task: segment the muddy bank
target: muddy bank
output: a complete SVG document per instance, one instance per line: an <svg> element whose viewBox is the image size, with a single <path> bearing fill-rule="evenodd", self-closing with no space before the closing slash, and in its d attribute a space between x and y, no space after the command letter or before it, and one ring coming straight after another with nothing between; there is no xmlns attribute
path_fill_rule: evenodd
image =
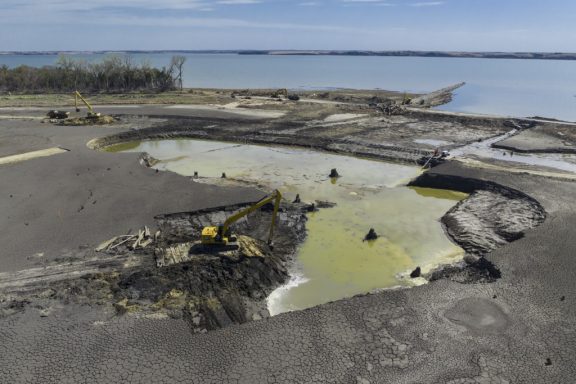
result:
<svg viewBox="0 0 576 384"><path fill-rule="evenodd" d="M538 201L524 193L514 189L489 181L458 176L425 173L409 183L414 186L454 190L469 193L469 197L460 202L443 216L441 220L447 234L452 240L466 251L464 262L459 265L444 266L430 274L429 279L436 280L443 278L448 278L462 282L488 282L501 277L500 271L490 262L483 257L498 248L523 237L527 231L540 225L546 219L547 213Z"/></svg>
<svg viewBox="0 0 576 384"><path fill-rule="evenodd" d="M442 219L450 237L455 240L464 249L470 254L483 255L507 243L517 240L523 236L525 231L538 225L545 220L545 213L543 209L535 200L526 197L512 196L508 194L498 193L491 191L481 190L475 192L448 212Z"/></svg>
<svg viewBox="0 0 576 384"><path fill-rule="evenodd" d="M154 126L163 120L146 117L122 116L120 121L109 126L90 126L72 127L44 124L37 120L0 120L0 134L6 154L10 155L55 146L66 148L67 152L54 156L29 160L0 166L0 177L3 181L4 192L0 197L0 207L3 213L1 238L3 246L0 267L0 306L8 322L19 313L31 313L44 317L60 314L77 304L89 311L116 318L127 316L163 318L182 318L186 311L192 313L196 331L225 324L236 323L266 316L264 297L287 278L286 266L301 235L300 216L291 219L286 211L281 215L293 224L286 232L287 239L279 243L273 253L256 240L258 246L267 257L251 258L242 253L223 257L208 255L186 261L187 265L194 265L204 272L197 281L190 277L198 273L173 265L158 269L155 253L156 242L136 251L122 246L109 253L95 251L99 244L115 236L138 233L138 229L148 226L153 234L160 227L164 246L192 240L183 234L193 225L188 219L175 226L166 224L175 221L169 216L157 216L177 212L194 212L210 207L219 207L259 200L264 193L255 189L234 187L223 188L202 184L170 172L159 172L138 163L139 155L102 153L86 147L86 142L95 137L118 133L134 128ZM267 222L264 217L250 221L253 226L246 229L247 236L262 240L266 228L258 229L256 222Z"/></svg>
<svg viewBox="0 0 576 384"><path fill-rule="evenodd" d="M576 154L576 135L574 131L575 126L567 123L547 124L541 123L541 125L532 129L520 131L515 135L492 145L495 148L503 149L521 153L545 153Z"/></svg>
<svg viewBox="0 0 576 384"><path fill-rule="evenodd" d="M101 149L107 146L133 141L184 138L271 145L282 145L295 146L373 159L414 164L422 156L428 154L440 145L445 149L474 142L502 134L510 129L506 125L506 119L457 116L444 115L422 110L414 110L398 116L386 116L365 105L344 111L348 113L358 113L349 119L330 121L306 118L297 114L292 114L282 119L259 122L234 121L217 119L189 118L180 118L172 117L152 128L136 129L92 140L89 144L90 148ZM339 114L328 114L325 116L341 116L343 111L338 109Z"/></svg>
<svg viewBox="0 0 576 384"><path fill-rule="evenodd" d="M135 251L126 244L100 253L97 259L82 263L70 263L67 267L56 264L44 267L44 275L35 270L21 271L16 274L5 273L1 275L3 293L0 297L0 317L8 316L32 307L45 318L55 310L69 304L91 306L118 316L129 315L160 318L184 319L189 323L191 331L196 333L268 317L265 299L274 288L286 282L289 277L287 267L293 260L296 249L305 236L305 205L282 203L273 249L260 239L266 237L271 217L271 210L263 209L238 222L233 228L235 234L240 235L239 246L224 249L202 247L198 242L203 226L216 223L246 207L240 205L213 208L190 213L157 216L159 235L151 245ZM180 259L160 260L161 251L182 247L188 246Z"/></svg>

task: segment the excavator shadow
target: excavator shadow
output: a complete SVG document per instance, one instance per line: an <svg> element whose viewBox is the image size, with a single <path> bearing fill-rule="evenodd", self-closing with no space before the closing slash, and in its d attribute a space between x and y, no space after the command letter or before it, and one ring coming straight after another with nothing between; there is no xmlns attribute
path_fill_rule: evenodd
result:
<svg viewBox="0 0 576 384"><path fill-rule="evenodd" d="M235 251L239 250L240 248L238 244L215 245L211 245L207 246L200 243L196 243L190 248L189 255L200 255L205 254L216 255L228 252Z"/></svg>

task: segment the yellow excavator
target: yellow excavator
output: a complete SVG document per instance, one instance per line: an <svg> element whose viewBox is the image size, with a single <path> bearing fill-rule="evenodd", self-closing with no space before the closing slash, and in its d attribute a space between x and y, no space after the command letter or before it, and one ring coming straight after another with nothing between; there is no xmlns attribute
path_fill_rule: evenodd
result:
<svg viewBox="0 0 576 384"><path fill-rule="evenodd" d="M78 106L78 99L79 99L85 104L88 109L87 116L87 118L97 118L101 116L101 114L94 111L93 107L87 101L78 91L75 91L74 95L75 99L75 106L76 112L80 112L80 108Z"/></svg>
<svg viewBox="0 0 576 384"><path fill-rule="evenodd" d="M274 201L274 209L269 233L268 244L271 244L278 211L282 195L277 189L268 196L259 201L253 205L231 216L225 221L223 225L213 226L208 226L203 228L201 238L201 244L207 246L222 246L233 245L236 241L236 237L232 235L230 226L235 222L265 205Z"/></svg>

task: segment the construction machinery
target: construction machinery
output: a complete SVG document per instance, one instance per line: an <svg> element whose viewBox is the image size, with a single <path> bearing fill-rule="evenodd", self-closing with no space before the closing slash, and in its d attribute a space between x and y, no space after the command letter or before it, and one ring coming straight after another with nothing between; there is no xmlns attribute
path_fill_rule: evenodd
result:
<svg viewBox="0 0 576 384"><path fill-rule="evenodd" d="M280 98L281 96L288 97L288 90L284 88L282 89L278 89L274 91L273 92L271 96L273 98Z"/></svg>
<svg viewBox="0 0 576 384"><path fill-rule="evenodd" d="M277 216L282 195L277 189L271 194L249 207L240 211L226 219L222 225L204 227L202 231L201 240L201 244L207 246L223 246L232 245L236 242L236 238L231 232L231 225L243 217L253 212L267 204L274 202L274 207L268 240L268 244L271 245Z"/></svg>
<svg viewBox="0 0 576 384"><path fill-rule="evenodd" d="M417 160L417 164L421 165L422 169L431 168L436 166L445 162L450 155L450 153L445 150L441 151L437 148L431 155L424 156Z"/></svg>
<svg viewBox="0 0 576 384"><path fill-rule="evenodd" d="M70 114L70 112L57 110L52 110L47 113L48 118L53 119L62 120L68 118Z"/></svg>
<svg viewBox="0 0 576 384"><path fill-rule="evenodd" d="M97 118L101 116L101 114L94 111L94 110L90 103L77 91L76 90L74 94L75 98L75 106L76 112L80 112L80 108L78 106L78 99L79 99L85 104L88 109L87 116L87 118Z"/></svg>

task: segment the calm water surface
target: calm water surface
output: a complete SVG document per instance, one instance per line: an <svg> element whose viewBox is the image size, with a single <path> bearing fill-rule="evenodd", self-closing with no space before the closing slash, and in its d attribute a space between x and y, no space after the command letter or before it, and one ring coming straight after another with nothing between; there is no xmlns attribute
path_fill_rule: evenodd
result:
<svg viewBox="0 0 576 384"><path fill-rule="evenodd" d="M455 100L441 109L455 111L522 116L541 116L576 121L576 61L437 58L397 57L297 56L260 56L225 54L186 54L187 60L184 72L185 87L326 89L335 88L378 89L417 92L429 92L464 80L468 84L457 91ZM11 67L23 64L34 66L54 65L59 57L55 55L0 55L0 65L5 64ZM154 66L161 67L169 64L172 53L132 54L135 62L147 61ZM72 56L89 61L102 59L102 55L84 55Z"/></svg>
<svg viewBox="0 0 576 384"><path fill-rule="evenodd" d="M337 207L321 210L308 216L308 237L299 249L296 264L291 272L293 278L288 285L275 291L269 298L269 308L272 314L309 307L379 288L414 284L413 280L401 277L419 265L426 271L440 263L452 262L461 258L464 252L447 239L439 222L439 218L466 195L449 191L404 187L406 182L419 174L420 168L366 160L292 148L280 148L191 140L166 140L128 143L112 148L113 151L145 151L162 161L155 167L190 176L197 170L201 177L213 177L216 182L223 171L230 178L236 178L280 189L288 201L298 193L304 201L324 200L337 203ZM382 236L376 242L362 242L363 237L371 226ZM328 179L327 174L335 166L343 177L335 181Z"/></svg>

